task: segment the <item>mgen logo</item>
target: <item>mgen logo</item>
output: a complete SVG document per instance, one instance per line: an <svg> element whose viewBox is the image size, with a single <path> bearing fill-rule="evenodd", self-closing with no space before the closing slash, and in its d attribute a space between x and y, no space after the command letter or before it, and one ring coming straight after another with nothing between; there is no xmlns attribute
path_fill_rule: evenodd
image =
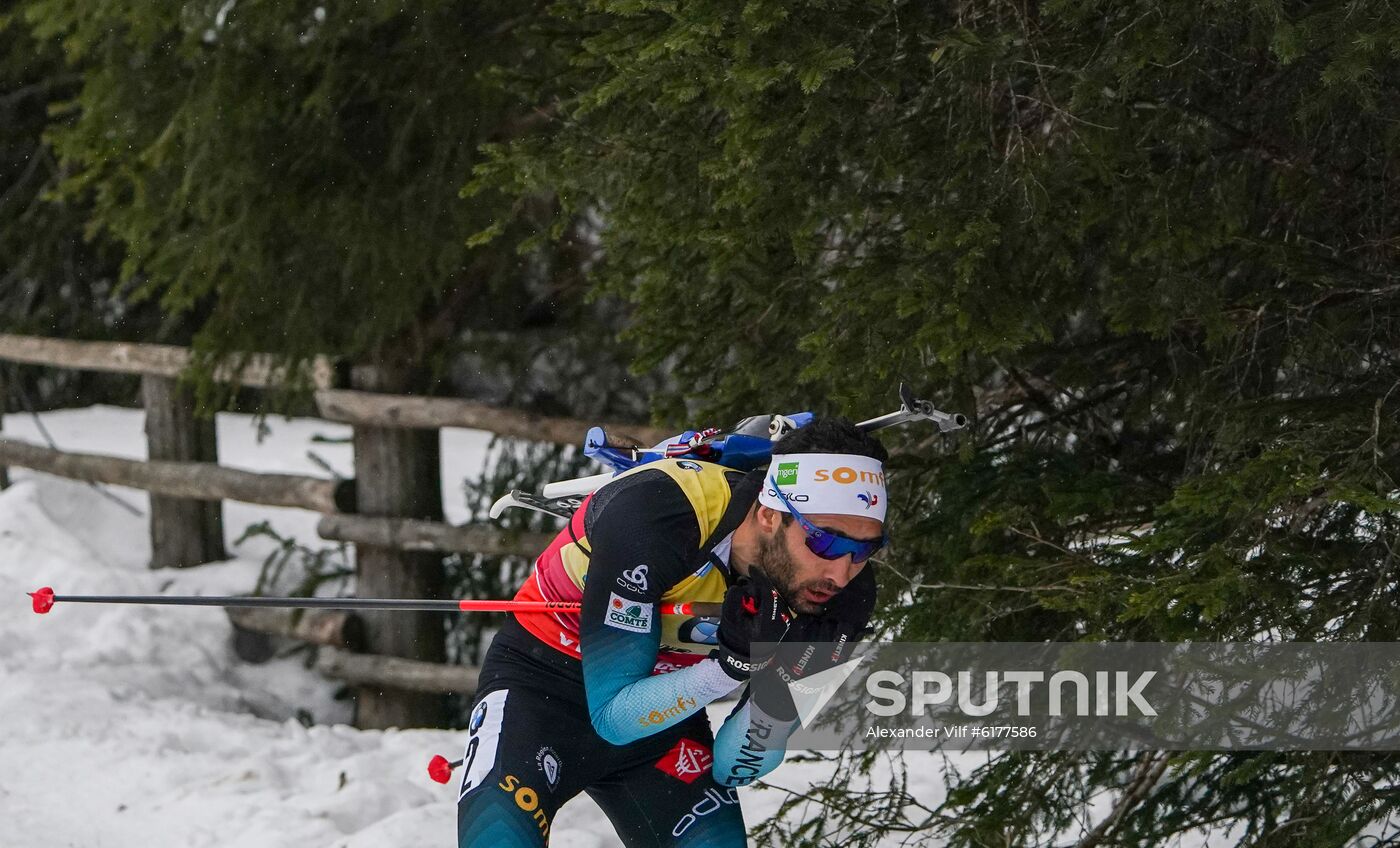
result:
<svg viewBox="0 0 1400 848"><path fill-rule="evenodd" d="M795 485L798 480L798 473L799 463L796 462L778 463L775 479L777 486L788 486Z"/></svg>

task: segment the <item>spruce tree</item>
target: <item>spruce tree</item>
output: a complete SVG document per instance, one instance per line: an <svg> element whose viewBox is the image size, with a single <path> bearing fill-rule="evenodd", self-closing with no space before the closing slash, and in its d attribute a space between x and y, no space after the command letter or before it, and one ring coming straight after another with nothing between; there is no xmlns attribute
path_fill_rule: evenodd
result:
<svg viewBox="0 0 1400 848"><path fill-rule="evenodd" d="M683 390L657 404L673 415L698 398L714 424L755 412L814 408L856 415L885 408L899 378L975 419L958 440L910 431L893 438L894 547L885 561L883 626L905 640L1397 640L1395 552L1399 539L1400 283L1397 274L1400 13L1379 2L1059 3L896 3L561 0L534 33L542 59L501 78L554 119L536 134L492 147L469 190L559 199L559 227L586 215L602 221L595 272L600 287L631 301L642 368L671 360ZM897 791L853 797L847 769L814 796L838 815L807 817L789 836L797 842L865 844L885 832L970 846L1060 843L1154 845L1193 828L1230 827L1249 845L1340 845L1395 814L1397 762L1391 753L1056 753L1002 755L955 786L940 809L921 811ZM1084 800L1104 791L1119 807L1102 829L1074 829Z"/></svg>
<svg viewBox="0 0 1400 848"><path fill-rule="evenodd" d="M33 42L11 14L0 15L0 332L79 338L156 339L163 332L181 328L162 328L155 309L134 307L124 301L116 281L120 251L108 241L88 238L85 232L89 210L84 204L53 196L65 173L52 148L43 141L46 128L72 119L60 104L70 99L80 86L80 76L65 67L57 45ZM8 411L72 404L75 400L108 401L131 391L131 385L97 375L63 371L40 374L37 370L5 365L3 375L10 377Z"/></svg>
<svg viewBox="0 0 1400 848"><path fill-rule="evenodd" d="M49 138L69 173L61 191L92 203L90 228L123 247L122 278L133 283L133 297L155 300L166 314L193 316L204 377L217 356L263 350L293 361L324 353L401 370L441 372L456 333L471 315L521 285L528 272L512 251L468 248L465 237L492 219L528 227L529 209L514 217L485 198L466 204L458 191L484 140L508 138L530 119L480 76L492 63L513 61L516 28L530 12L508 3L358 2L339 6L272 2L157 3L24 0L17 13L37 42L62 45L67 66L82 82L64 107L75 118L49 127Z"/></svg>

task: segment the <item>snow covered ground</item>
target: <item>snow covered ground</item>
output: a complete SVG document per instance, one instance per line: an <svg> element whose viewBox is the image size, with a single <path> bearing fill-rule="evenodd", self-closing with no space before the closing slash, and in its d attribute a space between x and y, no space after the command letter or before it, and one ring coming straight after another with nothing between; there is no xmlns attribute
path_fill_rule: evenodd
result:
<svg viewBox="0 0 1400 848"><path fill-rule="evenodd" d="M461 734L438 731L360 731L347 726L348 706L331 698L336 686L305 670L296 657L253 666L234 657L226 615L214 608L58 606L46 617L33 616L26 592L47 584L61 594L116 593L221 594L249 592L274 542L264 537L233 544L249 524L267 520L278 533L317 546L315 513L226 502L223 515L231 560L182 571L150 571L145 493L119 487L95 487L12 468L14 483L0 500L0 848L181 846L340 847L455 845L455 788L432 783L424 770L432 754L460 755ZM309 451L342 475L352 473L350 445L313 441L313 437L347 438L350 428L317 420L269 419L270 435L260 441L249 416L220 414L217 421L221 464L252 470L326 475ZM94 406L42 415L47 433L60 448L145 458L141 411ZM467 518L460 482L480 474L490 435L452 429L443 436L444 503L449 521ZM566 804L553 825L551 844L557 848L602 848L620 845L602 811L584 795ZM910 753L913 789L931 807L941 800L945 760L937 755ZM783 792L761 786L741 791L749 823L765 819L782 803ZM821 764L787 763L771 776L771 784L801 791L821 776ZM5 436L46 443L33 417L10 414L3 422ZM988 755L964 753L952 761L960 768L974 767ZM1232 845L1234 840L1219 836L1186 845ZM1086 827L1107 809L1098 804L1085 812ZM310 728L297 721L298 710L315 718ZM716 723L729 709L724 703L713 710Z"/></svg>
<svg viewBox="0 0 1400 848"><path fill-rule="evenodd" d="M297 658L250 666L232 655L227 617L213 608L58 606L44 618L32 614L26 592L48 584L60 594L134 593L214 594L247 592L274 543L264 537L233 545L248 524L266 519L279 534L315 545L315 513L226 502L223 516L231 561L180 571L150 571L145 493L120 487L96 487L12 468L13 487L0 493L0 822L0 846L249 846L314 846L455 845L455 789L430 782L424 768L432 754L460 755L461 734L436 731L362 731L348 727L349 707L332 699L334 685L303 669ZM346 437L350 429L318 420L268 419L271 433L260 442L249 416L220 415L217 420L221 464L252 470L325 475L308 450L348 477L353 463L349 444L312 442L312 436ZM140 410L96 407L42 415L47 435L61 448L144 459L143 419ZM449 521L466 518L460 481L480 473L490 436L479 431L450 430L444 441L444 502ZM601 810L583 795L564 807L553 826L551 844L560 848L620 846ZM745 813L755 822L778 807L780 792L744 789ZM30 416L6 416L4 435L43 444L45 436ZM777 773L781 782L801 789L812 766L794 764ZM317 724L307 728L295 718L298 709L310 712Z"/></svg>

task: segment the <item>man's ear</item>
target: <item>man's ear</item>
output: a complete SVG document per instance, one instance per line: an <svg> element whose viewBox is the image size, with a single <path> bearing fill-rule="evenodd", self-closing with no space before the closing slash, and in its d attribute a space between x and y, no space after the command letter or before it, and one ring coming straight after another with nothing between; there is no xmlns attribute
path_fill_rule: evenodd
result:
<svg viewBox="0 0 1400 848"><path fill-rule="evenodd" d="M771 535L781 528L782 520L784 513L761 504L756 504L756 520L761 531L766 534Z"/></svg>

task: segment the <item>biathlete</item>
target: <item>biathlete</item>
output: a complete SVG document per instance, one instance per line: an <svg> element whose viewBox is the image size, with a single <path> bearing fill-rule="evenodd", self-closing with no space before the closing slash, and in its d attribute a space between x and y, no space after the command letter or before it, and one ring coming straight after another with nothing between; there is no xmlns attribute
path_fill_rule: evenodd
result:
<svg viewBox="0 0 1400 848"><path fill-rule="evenodd" d="M885 448L846 420L817 418L775 442L769 467L746 473L683 458L653 461L620 474L588 497L544 552L515 599L582 602L579 614L534 613L511 616L486 653L469 725L458 806L459 847L546 845L558 808L582 791L598 802L627 846L745 846L746 836L737 790L777 767L797 721L792 703L754 703L747 691L716 733L712 733L704 707L748 682L751 672L773 658L754 655L758 643L853 645L869 622L877 583L868 559L886 543ZM723 602L718 627L710 620L659 614L661 603Z"/></svg>

